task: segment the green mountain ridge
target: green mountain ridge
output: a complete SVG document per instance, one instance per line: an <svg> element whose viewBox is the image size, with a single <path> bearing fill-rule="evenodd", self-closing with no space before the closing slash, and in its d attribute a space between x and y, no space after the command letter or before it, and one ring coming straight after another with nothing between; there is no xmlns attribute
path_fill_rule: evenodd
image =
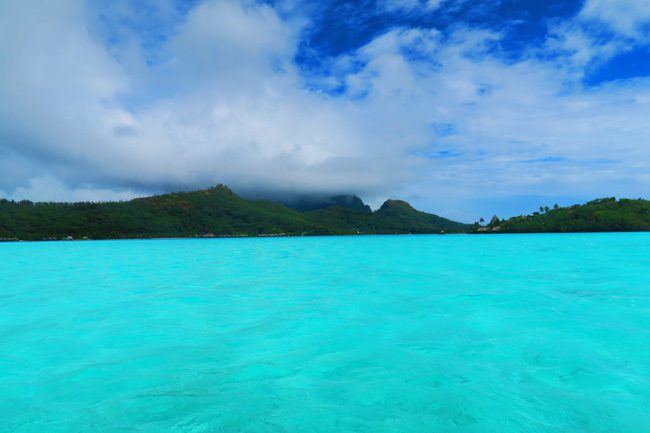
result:
<svg viewBox="0 0 650 433"><path fill-rule="evenodd" d="M582 205L575 205L568 207L540 208L540 212L536 212L531 215L514 217L485 227L475 227L475 233L551 233L574 232L611 232L634 231L650 231L650 201L642 199L628 199L604 198L591 201Z"/></svg>
<svg viewBox="0 0 650 433"><path fill-rule="evenodd" d="M470 230L471 226L415 210L406 202L390 200L374 213L358 198L335 199L313 210L301 211L267 200L245 200L223 185L204 190L164 194L119 202L87 203L39 203L0 200L0 239L41 240L71 238L107 239L187 237L307 235L390 234L423 233L463 233Z"/></svg>
<svg viewBox="0 0 650 433"><path fill-rule="evenodd" d="M332 196L301 196L291 199L279 200L278 202L290 208L303 212L317 210L332 207L339 207L368 213L372 212L371 208L362 201L359 197L352 195L336 195Z"/></svg>

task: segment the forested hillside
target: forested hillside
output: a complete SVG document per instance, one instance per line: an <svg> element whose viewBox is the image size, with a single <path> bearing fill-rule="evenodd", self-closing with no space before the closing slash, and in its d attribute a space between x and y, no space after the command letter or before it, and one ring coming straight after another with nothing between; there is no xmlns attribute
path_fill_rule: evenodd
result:
<svg viewBox="0 0 650 433"><path fill-rule="evenodd" d="M650 231L650 201L641 199L626 199L604 198L589 202L583 205L576 205L568 207L543 208L531 215L514 217L494 224L484 231L506 233L580 232L608 232L631 231Z"/></svg>
<svg viewBox="0 0 650 433"><path fill-rule="evenodd" d="M396 233L455 233L468 231L470 226L452 221L433 215L417 211L404 202L388 201L377 212L372 212L358 198L354 198L355 207L339 206L341 200L333 200L331 206L303 212L273 202L261 200L244 200L224 185L205 190L160 195L121 202L89 203L34 203L27 201L19 202L0 200L0 238L28 240L59 239L70 237L77 239L139 238L211 236L308 235L369 234Z"/></svg>

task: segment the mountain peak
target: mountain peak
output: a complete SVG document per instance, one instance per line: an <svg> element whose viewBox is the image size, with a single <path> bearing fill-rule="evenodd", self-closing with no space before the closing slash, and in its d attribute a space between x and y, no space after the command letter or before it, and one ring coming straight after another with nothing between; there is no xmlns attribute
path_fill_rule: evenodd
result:
<svg viewBox="0 0 650 433"><path fill-rule="evenodd" d="M389 199L384 202L380 208L380 210L390 210L395 209L393 210L402 209L411 210L415 210L408 202L401 200L393 199Z"/></svg>
<svg viewBox="0 0 650 433"><path fill-rule="evenodd" d="M209 191L222 192L226 193L230 195L235 195L235 193L227 186L223 184L219 184L217 185L212 187L207 190Z"/></svg>
<svg viewBox="0 0 650 433"><path fill-rule="evenodd" d="M372 212L371 208L362 201L358 196L352 195L335 195L333 196L301 196L291 199L282 201L282 204L302 212L310 211L334 207L343 208L368 213Z"/></svg>

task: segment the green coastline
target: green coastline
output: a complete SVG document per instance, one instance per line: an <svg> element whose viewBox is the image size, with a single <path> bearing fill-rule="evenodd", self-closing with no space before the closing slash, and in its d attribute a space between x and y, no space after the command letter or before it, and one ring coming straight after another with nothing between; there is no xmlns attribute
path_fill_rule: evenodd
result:
<svg viewBox="0 0 650 433"><path fill-rule="evenodd" d="M581 205L574 205L566 207L552 206L541 206L539 210L530 215L513 217L503 221L493 218L490 224L484 227L475 227L474 233L568 233L591 232L639 232L650 231L650 201L642 199L618 199L608 198L597 199Z"/></svg>
<svg viewBox="0 0 650 433"><path fill-rule="evenodd" d="M650 231L650 201L608 198L595 200L582 205L543 207L533 214L501 220L495 215L488 224L465 224L414 209L409 203L401 200L386 200L378 210L373 211L356 196L336 196L323 199L302 198L292 203L280 203L268 200L248 200L240 197L223 184L204 190L164 194L118 202L40 203L25 201L0 200L0 242L96 239L218 238L300 236L400 234L448 234L458 233L481 234Z"/></svg>
<svg viewBox="0 0 650 433"><path fill-rule="evenodd" d="M266 200L245 200L223 185L203 190L166 194L118 202L88 203L39 203L0 200L0 238L8 240L132 239L155 238L181 238L301 236L376 234L466 233L471 229L470 225L457 222L416 210L402 200L388 200L375 212L365 205L359 206L360 200L356 197L348 202L339 200L319 206L311 205L307 211Z"/></svg>

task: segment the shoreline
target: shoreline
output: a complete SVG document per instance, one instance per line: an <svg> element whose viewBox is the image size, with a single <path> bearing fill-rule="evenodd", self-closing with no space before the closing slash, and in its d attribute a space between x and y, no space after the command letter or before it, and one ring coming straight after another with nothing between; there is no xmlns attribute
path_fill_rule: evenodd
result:
<svg viewBox="0 0 650 433"><path fill-rule="evenodd" d="M188 240L233 239L254 239L277 238L303 238L326 237L364 237L387 236L434 236L449 235L453 236L462 235L565 235L588 234L610 234L633 233L650 233L650 231L576 231L574 232L497 232L487 233L483 232L457 233L373 233L347 234L313 234L309 235L293 234L273 234L251 235L217 235L208 237L202 236L157 237L133 237L111 238L101 238L95 239L91 238L81 239L31 239L5 238L0 238L0 244L7 243L39 243L72 242L110 241L161 240Z"/></svg>
<svg viewBox="0 0 650 433"><path fill-rule="evenodd" d="M110 238L73 238L69 239L65 238L57 239L52 238L40 239L0 238L0 243L9 243L32 242L46 243L51 242L75 242L98 241L113 241L146 240L171 240L180 239L189 240L194 239L198 240L221 239L252 239L275 238L299 238L322 237L341 237L386 236L391 236L438 235L443 235L442 233L369 233L347 234L286 234L238 235L191 236L165 237L132 237ZM446 233L445 235L466 235L471 233Z"/></svg>

